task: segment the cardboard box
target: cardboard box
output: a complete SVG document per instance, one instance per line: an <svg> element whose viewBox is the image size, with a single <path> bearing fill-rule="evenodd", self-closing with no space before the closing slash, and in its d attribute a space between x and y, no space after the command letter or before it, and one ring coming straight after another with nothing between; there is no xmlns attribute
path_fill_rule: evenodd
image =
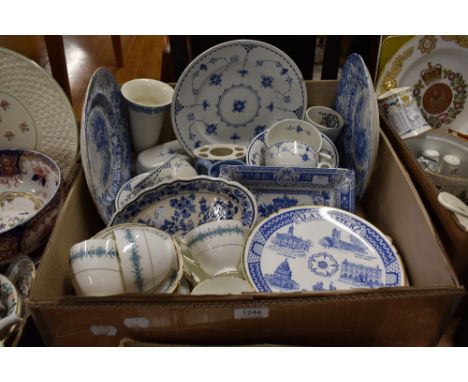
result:
<svg viewBox="0 0 468 382"><path fill-rule="evenodd" d="M90 197L83 174L77 178L65 203L45 253L28 303L44 342L49 345L66 345L111 346L118 345L125 337L140 342L152 342L160 344L226 344L360 345L435 345L446 327L463 293L420 199L408 175L385 135L381 134L377 165L368 189L359 208L360 213L392 238L405 262L411 285L407 287L344 291L283 294L279 293L262 293L234 296L195 296L140 294L89 298L75 296L71 285L68 260L70 247L75 243L90 237L104 227ZM337 81L316 81L307 83L309 104L334 105Z"/></svg>
<svg viewBox="0 0 468 382"><path fill-rule="evenodd" d="M381 125L401 160L405 165L416 187L438 233L441 237L442 243L458 278L463 285L468 286L468 232L463 231L456 223L452 214L438 202L437 198L439 191L429 176L421 167L417 162L414 155L402 139L390 128L381 120Z"/></svg>

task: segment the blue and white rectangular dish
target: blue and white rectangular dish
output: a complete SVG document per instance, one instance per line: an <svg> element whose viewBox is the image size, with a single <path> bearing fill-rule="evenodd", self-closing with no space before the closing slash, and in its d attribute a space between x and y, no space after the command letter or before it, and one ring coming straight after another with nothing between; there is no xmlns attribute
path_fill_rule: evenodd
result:
<svg viewBox="0 0 468 382"><path fill-rule="evenodd" d="M259 216L263 218L283 208L307 205L329 206L339 208L351 212L355 212L355 174L353 170L341 168L305 168L256 166L227 165L221 166L220 177L235 181L245 186L253 193L257 200Z"/></svg>

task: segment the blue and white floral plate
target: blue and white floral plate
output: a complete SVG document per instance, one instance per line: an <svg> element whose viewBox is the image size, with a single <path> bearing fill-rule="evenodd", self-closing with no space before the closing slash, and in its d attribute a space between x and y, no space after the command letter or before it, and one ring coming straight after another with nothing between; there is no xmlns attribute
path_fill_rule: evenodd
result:
<svg viewBox="0 0 468 382"><path fill-rule="evenodd" d="M192 155L195 149L207 144L220 144L231 143L246 146L254 136L272 125L276 121L289 118L303 119L307 103L307 94L304 80L298 67L286 54L273 46L262 42L249 40L237 40L217 45L207 50L192 61L182 74L177 83L171 109L172 125L177 138L186 151Z"/></svg>
<svg viewBox="0 0 468 382"><path fill-rule="evenodd" d="M242 221L243 225L249 228L253 227L257 219L257 206L255 198L248 189L236 182L205 176L198 176L193 178L180 179L164 182L143 191L117 211L109 222L108 226L129 222L147 224L173 235L175 234L182 235L202 224L216 220L235 219Z"/></svg>
<svg viewBox="0 0 468 382"><path fill-rule="evenodd" d="M265 137L266 131L263 131L254 137L249 144L247 148L246 161L247 165L252 166L265 166L265 154L267 147L265 141ZM322 139L322 147L320 152L327 154L331 157L330 164L332 168L338 167L339 163L339 155L337 150L331 139L326 136L325 134L321 133Z"/></svg>
<svg viewBox="0 0 468 382"><path fill-rule="evenodd" d="M86 180L92 197L99 213L104 222L108 223L115 210L114 202L121 186L131 178L131 140L129 132L127 109L123 101L118 84L110 71L101 67L93 75L88 85L81 121L81 157Z"/></svg>
<svg viewBox="0 0 468 382"><path fill-rule="evenodd" d="M221 167L220 176L224 178L238 182L248 188L254 195L257 201L259 216L264 218L281 209L294 206L309 205L327 206L340 208L351 212L355 211L355 180L354 171L347 169L341 169L308 168L244 166L225 165Z"/></svg>
<svg viewBox="0 0 468 382"><path fill-rule="evenodd" d="M338 209L328 207L304 206L281 210L262 221L254 228L248 238L244 251L243 264L246 275L257 291L268 292L328 291L358 288L372 288L404 286L406 277L401 260L385 236L375 227L360 217Z"/></svg>
<svg viewBox="0 0 468 382"><path fill-rule="evenodd" d="M379 114L377 100L370 74L361 56L353 52L348 58L342 70L342 77L338 86L335 110L343 116L345 123L337 142L337 146L341 153L346 166L356 171L356 194L358 201L363 195L369 182L376 161L379 141Z"/></svg>
<svg viewBox="0 0 468 382"><path fill-rule="evenodd" d="M118 192L116 196L115 203L115 209L117 210L124 206L126 202L128 202L134 195L135 187L144 179L151 173L147 172L138 175L132 178L123 185Z"/></svg>

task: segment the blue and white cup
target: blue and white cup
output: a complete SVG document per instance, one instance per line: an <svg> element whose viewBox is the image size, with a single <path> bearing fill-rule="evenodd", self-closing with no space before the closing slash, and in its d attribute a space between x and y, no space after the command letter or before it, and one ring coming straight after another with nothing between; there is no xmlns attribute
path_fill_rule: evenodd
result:
<svg viewBox="0 0 468 382"><path fill-rule="evenodd" d="M265 162L266 166L289 167L317 167L318 163L318 153L310 146L298 141L282 141L274 144L268 147L265 154Z"/></svg>
<svg viewBox="0 0 468 382"><path fill-rule="evenodd" d="M174 91L172 87L165 83L152 79L134 79L123 84L121 88L122 96L126 99L128 106L133 146L137 153L156 145L160 135L165 115L171 103Z"/></svg>
<svg viewBox="0 0 468 382"><path fill-rule="evenodd" d="M344 120L342 116L337 112L329 107L321 106L311 106L306 111L305 120L310 123L334 142L335 142L337 138L341 132L344 125Z"/></svg>
<svg viewBox="0 0 468 382"><path fill-rule="evenodd" d="M202 269L207 274L212 277L222 274L239 271L243 248L249 231L239 220L219 220L201 225L185 234L182 238L182 242L186 247L190 256L189 261L194 263Z"/></svg>
<svg viewBox="0 0 468 382"><path fill-rule="evenodd" d="M122 281L119 257L115 241L110 239L89 239L76 244L71 247L69 260L72 274L72 281L77 295L86 296L104 296L126 293Z"/></svg>
<svg viewBox="0 0 468 382"><path fill-rule="evenodd" d="M198 159L195 164L195 167L199 175L208 175L214 177L219 177L221 166L226 165L245 165L245 162L238 160L223 160L214 162L204 159Z"/></svg>

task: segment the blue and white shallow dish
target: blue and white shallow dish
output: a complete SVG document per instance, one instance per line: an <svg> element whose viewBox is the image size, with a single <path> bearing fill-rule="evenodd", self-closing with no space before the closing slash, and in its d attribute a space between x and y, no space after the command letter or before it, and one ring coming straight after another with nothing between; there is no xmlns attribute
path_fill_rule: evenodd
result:
<svg viewBox="0 0 468 382"><path fill-rule="evenodd" d="M122 185L131 178L131 140L129 132L127 109L123 101L118 84L110 71L101 67L92 76L87 89L81 123L81 156L84 171L89 190L99 213L104 222L108 223L115 210L115 199Z"/></svg>
<svg viewBox="0 0 468 382"><path fill-rule="evenodd" d="M380 231L362 218L341 210L328 207L304 206L282 210L259 223L250 234L244 250L243 264L246 275L257 291L264 292L328 291L360 288L371 288L403 286L405 282L405 275L401 261L390 243Z"/></svg>
<svg viewBox="0 0 468 382"><path fill-rule="evenodd" d="M267 147L265 141L265 137L266 131L263 131L254 137L249 144L247 148L246 161L247 165L252 166L265 166L265 154ZM330 163L331 167L336 168L339 164L339 155L337 150L331 139L326 136L325 134L321 133L322 139L322 147L320 151L322 153L328 154L331 158Z"/></svg>
<svg viewBox="0 0 468 382"><path fill-rule="evenodd" d="M341 79L338 86L335 110L344 117L344 127L338 139L337 146L342 154L346 167L356 171L356 194L358 201L363 195L369 182L376 161L379 141L379 114L377 100L370 74L361 56L353 52L348 58L343 68Z"/></svg>
<svg viewBox="0 0 468 382"><path fill-rule="evenodd" d="M307 103L307 94L304 80L298 67L285 53L266 43L250 40L236 40L217 45L207 50L192 61L182 74L177 83L171 109L172 125L177 138L186 151L192 155L196 148L209 144L238 144L246 146L253 137L279 120L290 118L303 119Z"/></svg>
<svg viewBox="0 0 468 382"><path fill-rule="evenodd" d="M239 183L223 179L204 176L199 176L192 178L180 179L164 182L143 191L117 211L109 222L108 226L130 222L145 224L152 226L172 235L183 235L198 226L208 222L226 219L234 219L239 220L248 228L253 227L257 219L257 206L255 198L250 191Z"/></svg>
<svg viewBox="0 0 468 382"><path fill-rule="evenodd" d="M140 174L132 178L128 181L122 186L117 194L115 201L115 209L117 210L124 206L126 202L127 202L134 196L135 188L142 180L149 176L150 172L145 172L147 173Z"/></svg>
<svg viewBox="0 0 468 382"><path fill-rule="evenodd" d="M354 171L348 169L298 168L292 168L248 166L229 166L221 166L220 176L224 178L238 182L248 188L256 198L260 218L264 218L281 209L296 206L311 205L335 207L352 212L355 212L355 180Z"/></svg>

